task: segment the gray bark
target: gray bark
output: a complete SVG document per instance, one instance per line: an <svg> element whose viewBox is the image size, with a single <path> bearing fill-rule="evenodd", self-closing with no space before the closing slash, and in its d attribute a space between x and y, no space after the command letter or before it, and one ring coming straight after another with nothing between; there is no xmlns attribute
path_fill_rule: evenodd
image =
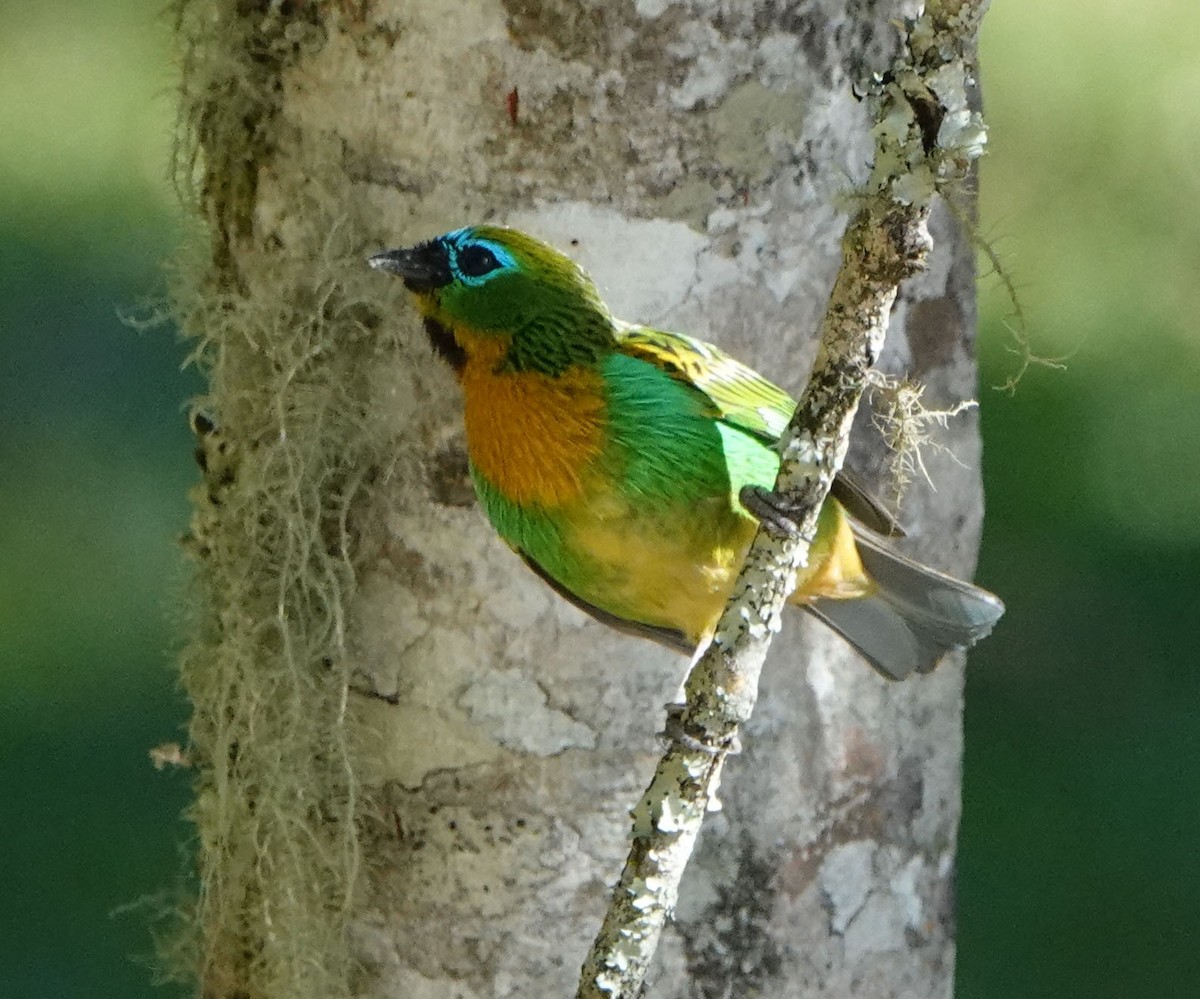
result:
<svg viewBox="0 0 1200 999"><path fill-rule="evenodd" d="M494 536L469 497L456 386L430 353L399 288L365 269L364 254L489 218L528 229L575 253L599 281L615 314L708 338L798 392L838 261L847 200L868 175L871 141L851 84L887 58L897 34L887 22L909 6L834 0L802 4L641 1L631 4L474 0L453 6L418 2L223 9L217 22L193 16L188 114L203 157L197 198L213 237L184 313L204 337L215 416L241 459L232 483L210 475L195 526L210 611L188 658L202 790L197 809L207 896L198 909L207 995L570 996L626 851L629 815L658 758L654 734L687 666L671 654L604 630L551 594ZM709 816L651 978L650 996L950 996L953 970L953 874L961 742L961 662L899 685L884 683L823 626L793 613L772 648L743 753L726 765L722 812ZM943 206L934 212L931 267L903 288L882 365L922 381L934 406L974 396L974 297L969 243ZM944 440L957 458L927 456L937 491L918 481L902 509L916 556L959 574L970 573L981 518L976 423L970 414L953 422ZM884 460L878 436L862 424L848 463L876 474ZM251 570L230 555L250 533L263 585L231 587ZM264 509L278 461L297 499ZM264 596L263 587L293 561L308 567ZM272 773L312 774L279 792ZM273 751L260 743L270 730L287 741Z"/></svg>

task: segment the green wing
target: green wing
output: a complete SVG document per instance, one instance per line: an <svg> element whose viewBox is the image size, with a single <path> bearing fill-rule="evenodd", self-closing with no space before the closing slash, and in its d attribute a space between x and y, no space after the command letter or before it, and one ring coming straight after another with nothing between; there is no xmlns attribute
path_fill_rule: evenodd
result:
<svg viewBox="0 0 1200 999"><path fill-rule="evenodd" d="M711 344L683 335L622 323L618 330L619 347L623 353L643 360L702 393L713 406L715 418L755 437L767 445L775 444L784 431L797 404L788 394L753 370ZM885 536L900 537L905 533L889 510L866 489L853 473L843 469L834 482L831 494L861 523Z"/></svg>
<svg viewBox="0 0 1200 999"><path fill-rule="evenodd" d="M714 407L716 418L769 444L776 442L788 423L796 404L787 393L751 369L711 344L682 335L627 324L618 331L620 351L654 365L675 379L696 389L706 397Z"/></svg>

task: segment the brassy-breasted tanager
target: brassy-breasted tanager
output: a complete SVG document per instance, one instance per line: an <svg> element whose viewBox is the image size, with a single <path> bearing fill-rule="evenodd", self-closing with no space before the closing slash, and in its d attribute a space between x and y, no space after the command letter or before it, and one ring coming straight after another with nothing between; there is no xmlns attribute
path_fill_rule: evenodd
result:
<svg viewBox="0 0 1200 999"><path fill-rule="evenodd" d="M415 299L433 348L454 370L462 387L470 471L480 503L499 535L558 593L603 622L689 654L711 636L758 524L747 497L769 498L780 460L774 448L796 405L784 391L709 343L614 319L593 281L570 258L522 231L487 225L458 229L430 241L372 256L371 265L400 276ZM894 533L894 520L844 473L821 509L815 538L791 599L834 627L883 675L897 679L932 668L947 650L968 646L989 632L1004 610L996 596L898 554L882 534Z"/></svg>

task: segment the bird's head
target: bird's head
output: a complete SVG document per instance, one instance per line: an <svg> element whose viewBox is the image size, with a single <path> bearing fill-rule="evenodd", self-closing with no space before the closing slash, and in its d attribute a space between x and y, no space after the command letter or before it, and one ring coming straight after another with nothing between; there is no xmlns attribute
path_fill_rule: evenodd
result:
<svg viewBox="0 0 1200 999"><path fill-rule="evenodd" d="M455 361L437 340L438 330L450 334L468 357L475 350L499 357L506 370L537 370L556 375L572 364L593 363L615 346L614 322L593 281L575 262L546 243L515 229L483 225L459 229L411 247L385 251L369 258L371 266L399 276L416 299L440 353Z"/></svg>

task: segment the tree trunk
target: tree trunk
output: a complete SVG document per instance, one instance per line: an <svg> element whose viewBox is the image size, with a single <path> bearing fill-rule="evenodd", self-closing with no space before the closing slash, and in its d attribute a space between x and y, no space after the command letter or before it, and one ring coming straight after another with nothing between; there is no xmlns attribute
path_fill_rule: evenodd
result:
<svg viewBox="0 0 1200 999"><path fill-rule="evenodd" d="M203 608L183 669L192 701L202 893L195 915L205 996L568 997L626 852L629 815L657 760L656 732L686 670L683 659L595 624L552 594L495 536L475 506L466 474L458 388L432 354L399 286L366 268L366 254L488 219L528 229L574 254L597 279L616 315L709 338L795 392L801 387L838 258L846 204L868 173L871 139L852 85L885 63L907 5L825 0L806 4L555 0L269 4L228 2L180 8L187 57L184 162L211 239L201 260L181 264L177 301L211 383L193 535ZM649 986L651 997L951 996L953 973L953 860L959 805L961 662L899 685L883 682L835 635L797 612L774 644L743 753L726 768L722 811L709 817ZM934 212L931 268L906 287L894 314L883 367L921 380L934 406L974 395L971 244L943 204ZM976 423L970 415L955 419L943 440L962 465L939 453L925 458L938 490L918 480L902 508L913 554L960 575L970 572L981 519ZM885 449L865 420L848 463L880 481Z"/></svg>

